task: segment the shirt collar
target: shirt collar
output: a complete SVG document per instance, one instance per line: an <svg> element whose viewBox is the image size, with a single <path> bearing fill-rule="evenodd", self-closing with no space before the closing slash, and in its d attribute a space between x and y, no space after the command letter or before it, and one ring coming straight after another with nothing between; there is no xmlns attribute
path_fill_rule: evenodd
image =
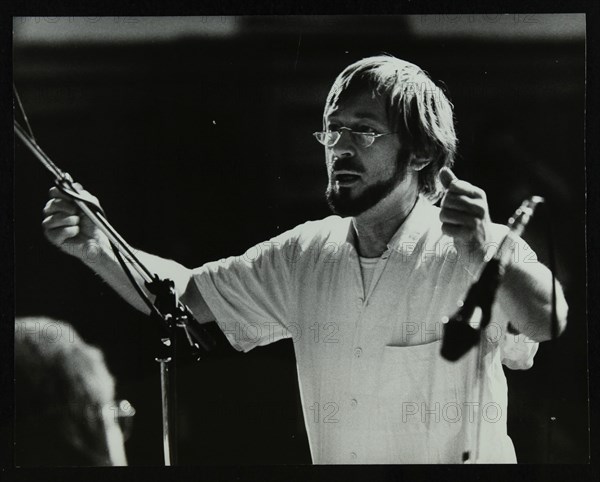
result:
<svg viewBox="0 0 600 482"><path fill-rule="evenodd" d="M388 249L400 252L412 253L418 241L431 225L431 220L435 215L435 208L430 201L420 194L412 210L393 236L387 244Z"/></svg>
<svg viewBox="0 0 600 482"><path fill-rule="evenodd" d="M412 210L389 241L387 245L388 250L393 250L404 253L411 254L415 247L418 241L431 225L431 220L435 215L436 208L432 205L430 201L420 194ZM334 237L339 244L348 243L354 248L354 232L352 222L352 217L343 218L335 233Z"/></svg>

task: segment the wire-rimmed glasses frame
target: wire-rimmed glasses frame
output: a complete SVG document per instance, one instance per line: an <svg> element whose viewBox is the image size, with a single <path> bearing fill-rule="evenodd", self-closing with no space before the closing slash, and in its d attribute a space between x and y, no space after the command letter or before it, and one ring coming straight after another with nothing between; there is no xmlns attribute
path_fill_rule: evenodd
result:
<svg viewBox="0 0 600 482"><path fill-rule="evenodd" d="M313 133L313 135L318 142L326 147L330 148L336 145L340 138L344 130L348 132L353 142L361 147L366 148L371 147L377 138L393 134L396 132L380 133L364 132L354 131L347 127L342 127L338 129L326 131L318 131Z"/></svg>

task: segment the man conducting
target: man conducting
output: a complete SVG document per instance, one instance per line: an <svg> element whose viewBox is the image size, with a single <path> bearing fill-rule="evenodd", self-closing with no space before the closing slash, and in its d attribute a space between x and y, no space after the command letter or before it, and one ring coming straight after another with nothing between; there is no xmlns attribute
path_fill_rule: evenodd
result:
<svg viewBox="0 0 600 482"><path fill-rule="evenodd" d="M500 242L507 229L491 222L484 190L456 178L450 170L456 150L452 105L443 93L418 66L391 56L375 56L351 64L336 78L325 103L322 132L313 134L324 147L328 181L326 196L334 215L318 221L310 221L252 248L252 256L232 257L191 270L175 262L138 252L142 262L161 277L173 279L181 297L200 323L215 320L235 348L244 351L288 337L293 338L305 420L313 463L462 463L465 449L477 443L480 463L516 462L514 449L506 430L507 386L502 367L529 368L538 342L550 339L552 276L542 264L513 256L499 290L488 331L483 341L483 389L481 397L471 389L477 356L474 349L453 364L440 357L442 328L479 274L488 248ZM43 222L46 236L52 243L83 260L131 304L143 311L148 311L110 253L109 241L67 197L52 187ZM565 328L567 307L559 286L557 312L561 331ZM103 253L91 262L83 256L91 245ZM507 321L521 334L506 335ZM443 195L440 209L432 204ZM520 253L528 246L519 239Z"/></svg>

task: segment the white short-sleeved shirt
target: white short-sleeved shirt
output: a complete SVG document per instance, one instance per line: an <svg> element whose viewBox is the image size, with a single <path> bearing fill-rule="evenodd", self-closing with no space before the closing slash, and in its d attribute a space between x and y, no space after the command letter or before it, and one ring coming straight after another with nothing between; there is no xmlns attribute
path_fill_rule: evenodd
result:
<svg viewBox="0 0 600 482"><path fill-rule="evenodd" d="M244 255L211 262L193 271L196 285L232 346L244 351L288 337L293 338L305 421L313 462L348 464L462 463L464 448L474 449L476 420L481 419L479 461L493 463L516 462L514 449L506 430L507 408L507 386L501 363L506 357L532 358L538 345L519 343L505 336L506 321L497 305L484 342L484 382L481 400L474 377L477 350L473 350L453 364L440 356L443 325L455 312L481 267L467 252L460 252L449 237L442 234L438 208L421 196L411 213L393 237L376 265L368 291L364 291L358 256L353 244L351 219L334 216L307 223L248 250Z"/></svg>

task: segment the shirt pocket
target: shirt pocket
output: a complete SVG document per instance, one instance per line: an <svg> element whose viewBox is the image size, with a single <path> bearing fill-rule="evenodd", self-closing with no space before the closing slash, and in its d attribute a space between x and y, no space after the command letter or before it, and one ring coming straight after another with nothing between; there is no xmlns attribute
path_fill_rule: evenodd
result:
<svg viewBox="0 0 600 482"><path fill-rule="evenodd" d="M387 435L388 450L395 455L399 463L435 463L444 461L444 446L456 438L461 424L456 415L462 409L459 405L461 383L456 365L443 359L440 354L441 340L429 343L410 346L384 346L378 385L378 408L379 418Z"/></svg>
<svg viewBox="0 0 600 482"><path fill-rule="evenodd" d="M412 331L419 330L420 344L429 344L428 336L424 332L440 332L440 326L441 317L435 315L439 315L439 300L437 276L433 268L418 268L411 276L406 286L403 310L398 310L399 316L398 322L405 325L400 325L400 332L407 334L409 339ZM395 331L396 337L399 332L398 326ZM407 344L405 342L398 344ZM409 343L413 345L416 343Z"/></svg>

